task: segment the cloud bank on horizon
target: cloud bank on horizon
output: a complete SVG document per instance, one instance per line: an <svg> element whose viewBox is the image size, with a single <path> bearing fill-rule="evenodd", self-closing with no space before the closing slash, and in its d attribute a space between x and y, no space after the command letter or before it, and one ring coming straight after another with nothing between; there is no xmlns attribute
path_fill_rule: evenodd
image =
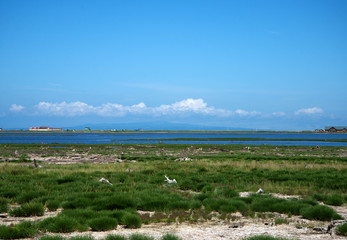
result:
<svg viewBox="0 0 347 240"><path fill-rule="evenodd" d="M196 99L188 98L187 99L169 104L170 105L163 104L157 107L151 107L142 102L133 105L127 106L115 103L106 103L98 106L94 106L80 101L70 102L68 103L64 101L59 103L45 102L40 102L32 107L27 107L17 104L12 104L9 109L9 111L17 113L23 112L22 113L31 115L50 116L70 117L90 115L96 115L104 117L122 117L133 114L142 115L149 115L158 117L168 115L172 115L179 116L183 114L196 114L220 117L222 118L231 117L251 117L265 115L267 114L255 110L249 111L240 109L234 110L223 109L210 106L201 98ZM303 108L296 111L293 115L315 115L323 113L323 109L316 107L310 108ZM281 117L289 115L283 112L273 112L270 116ZM31 110L29 112L25 112L26 108Z"/></svg>

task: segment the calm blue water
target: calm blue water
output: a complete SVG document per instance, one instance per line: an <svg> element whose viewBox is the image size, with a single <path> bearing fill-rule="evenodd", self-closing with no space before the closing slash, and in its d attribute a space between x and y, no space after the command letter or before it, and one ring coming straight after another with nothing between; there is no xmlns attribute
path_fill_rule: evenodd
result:
<svg viewBox="0 0 347 240"><path fill-rule="evenodd" d="M158 139L183 138L254 138L277 139L347 139L347 134L309 133L140 133L142 132L136 133L8 133L4 132L0 134L0 143L69 143L92 144L128 143L158 143ZM323 146L347 146L347 142L336 142L314 141L165 141L164 139L163 143L202 144L236 144L259 145L265 144L270 145L299 145L314 146L318 145ZM144 141L139 139L152 139L149 141Z"/></svg>

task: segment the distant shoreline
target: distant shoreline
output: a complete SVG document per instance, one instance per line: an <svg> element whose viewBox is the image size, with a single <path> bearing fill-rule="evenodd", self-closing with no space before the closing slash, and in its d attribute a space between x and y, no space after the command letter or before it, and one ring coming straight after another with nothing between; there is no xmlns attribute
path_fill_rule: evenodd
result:
<svg viewBox="0 0 347 240"><path fill-rule="evenodd" d="M56 133L110 133L164 133L298 133L296 134L305 133L328 134L347 134L347 132L318 132L306 130L300 131L271 131L263 130L255 131L233 130L227 131L229 130L144 130L140 131L132 130L93 130L89 131L83 130L65 130L59 131L55 130L51 131L40 131L18 130L2 130L0 133Z"/></svg>

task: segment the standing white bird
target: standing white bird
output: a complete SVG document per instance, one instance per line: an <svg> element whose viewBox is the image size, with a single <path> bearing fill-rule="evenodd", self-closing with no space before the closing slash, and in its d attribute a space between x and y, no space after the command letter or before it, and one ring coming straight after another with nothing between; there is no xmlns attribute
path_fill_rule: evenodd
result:
<svg viewBox="0 0 347 240"><path fill-rule="evenodd" d="M178 183L177 182L175 179L171 180L165 175L166 180L163 181L167 181L168 184Z"/></svg>
<svg viewBox="0 0 347 240"><path fill-rule="evenodd" d="M104 178L102 178L98 181L101 182L105 182L109 184L110 185L112 185L112 183L108 182L110 181Z"/></svg>

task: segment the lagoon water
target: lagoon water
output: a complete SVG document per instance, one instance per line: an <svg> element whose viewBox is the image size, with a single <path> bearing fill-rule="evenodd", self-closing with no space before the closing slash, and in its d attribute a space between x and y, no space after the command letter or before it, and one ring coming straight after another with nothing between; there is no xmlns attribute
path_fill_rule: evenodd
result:
<svg viewBox="0 0 347 240"><path fill-rule="evenodd" d="M194 132L181 133L160 132L150 133L146 132L124 133L51 133L10 133L2 132L0 135L0 144L7 143L53 143L66 144L70 143L83 144L100 144L123 143L158 143L160 138L162 143L183 144L226 144L269 145L279 145L318 146L347 146L347 142L327 142L324 140L335 139L347 139L347 134L315 133L244 133L212 132L207 133L203 132L198 133ZM165 141L165 139L172 139L174 138L199 138L197 139L212 138L264 138L269 140L263 141L259 140L253 141L223 141L185 141L181 140L173 141ZM286 141L285 139L322 139L322 141ZM283 141L271 141L271 139L284 139Z"/></svg>

